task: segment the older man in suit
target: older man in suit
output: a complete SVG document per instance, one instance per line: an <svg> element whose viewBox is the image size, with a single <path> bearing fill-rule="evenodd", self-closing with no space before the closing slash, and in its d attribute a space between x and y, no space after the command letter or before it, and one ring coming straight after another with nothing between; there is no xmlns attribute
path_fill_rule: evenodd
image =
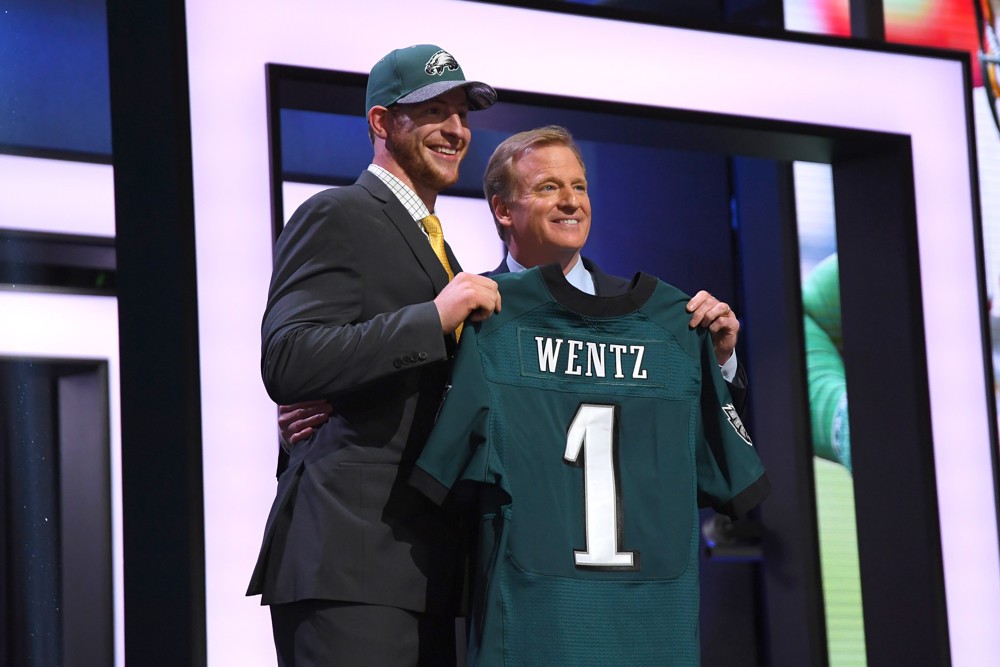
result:
<svg viewBox="0 0 1000 667"><path fill-rule="evenodd" d="M487 317L501 306L496 284L483 276L464 273L442 238L433 210L438 192L455 182L470 141L467 113L492 106L497 94L488 84L467 80L454 56L435 45L419 45L391 52L371 69L365 107L375 156L354 185L317 193L297 210L276 243L274 267L262 327L262 375L270 397L282 404L323 396L336 405L322 431L306 445L293 448L278 487L248 595L260 594L269 607L280 665L449 665L454 663L454 605L457 594L457 541L452 522L404 481L430 430L448 373L457 330L466 319Z"/></svg>
<svg viewBox="0 0 1000 667"><path fill-rule="evenodd" d="M594 262L581 255L589 234L592 219L584 161L569 131L560 126L546 126L514 134L497 147L489 160L484 177L484 193L491 209L498 233L508 249L506 257L490 275L558 262L570 283L582 291L600 296L616 295L626 291L630 280L603 272ZM708 292L700 291L689 302L687 308L692 314L690 326L707 328L711 334L715 354L738 411L743 413L746 403L746 372L738 364L735 353L740 323L728 304L719 301Z"/></svg>

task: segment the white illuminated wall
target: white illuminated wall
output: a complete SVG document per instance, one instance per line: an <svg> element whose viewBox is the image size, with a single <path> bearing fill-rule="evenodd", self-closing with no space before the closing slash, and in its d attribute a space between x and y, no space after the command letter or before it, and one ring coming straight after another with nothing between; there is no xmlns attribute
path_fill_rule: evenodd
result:
<svg viewBox="0 0 1000 667"><path fill-rule="evenodd" d="M503 256L503 245L497 234L493 218L484 200L465 197L439 196L435 206L435 213L440 217L443 233L454 253L459 258L464 271L472 273L485 273L497 267ZM295 182L283 182L282 193L284 207L283 218L286 222L297 207L312 195L330 186Z"/></svg>
<svg viewBox="0 0 1000 667"><path fill-rule="evenodd" d="M1000 581L985 375L981 362L975 265L965 98L958 61L770 40L602 20L453 0L387 0L377 3L293 0L189 0L187 6L196 206L204 446L209 661L213 665L271 665L274 661L268 615L255 598L243 598L273 494L276 435L275 411L259 378L259 332L271 262L269 181L264 65L268 62L364 73L390 49L416 43L435 42L454 54L470 76L504 88L906 134L912 138L933 431L952 656L955 667L1000 664ZM961 312L964 327L938 315ZM517 36L507 44L487 35ZM956 349L974 351L962 356L949 354Z"/></svg>
<svg viewBox="0 0 1000 667"><path fill-rule="evenodd" d="M0 154L0 228L49 233L114 237L115 231L113 174L112 166L69 161L24 157Z"/></svg>
<svg viewBox="0 0 1000 667"><path fill-rule="evenodd" d="M44 293L27 291L0 291L0 311L3 315L3 324L0 328L0 358L16 359L33 358L68 360L102 360L108 363L108 373L111 481L112 539L111 545L114 616L114 647L117 667L124 666L124 618L121 473L118 324L117 299L112 297ZM44 216L36 218L28 217L19 218L23 226L39 232L46 225ZM111 192L110 167L105 181L94 181L100 192ZM0 183L7 174L6 164L0 161ZM97 230L84 224L79 233L91 233Z"/></svg>
<svg viewBox="0 0 1000 667"><path fill-rule="evenodd" d="M108 364L111 483L111 537L115 665L124 666L124 611L120 428L119 360L117 299L113 297L0 290L0 309L3 324L0 328L0 356L11 359L38 358L66 360L105 360ZM96 164L6 155L0 155L0 228L27 232L114 238L115 232L113 171L111 166Z"/></svg>

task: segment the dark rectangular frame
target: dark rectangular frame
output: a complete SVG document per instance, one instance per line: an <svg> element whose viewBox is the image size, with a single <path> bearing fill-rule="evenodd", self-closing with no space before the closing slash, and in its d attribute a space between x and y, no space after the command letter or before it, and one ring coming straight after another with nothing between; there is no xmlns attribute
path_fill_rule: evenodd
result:
<svg viewBox="0 0 1000 667"><path fill-rule="evenodd" d="M794 160L829 163L833 170L838 245L840 254L846 375L849 383L852 448L868 664L950 664L950 656L929 406L911 147L909 137L895 134L505 90L499 90L501 102L535 107L612 112L634 121L655 119L660 129L657 139L672 148L734 155L733 186L741 216L740 237L744 275L745 343L751 363L754 429L775 490L760 512L765 529L765 616L771 664L827 665L809 429L797 239L790 163ZM365 75L272 64L267 66L272 201L275 238L282 228L280 125L278 110L295 99L315 110L349 113L362 109ZM979 198L973 202L982 305L986 305ZM984 367L992 370L986 325L982 329ZM975 154L970 135L970 174L977 194ZM998 469L996 436L993 432L994 471ZM885 334L892 331L891 349L887 349ZM901 51L924 53L928 50L905 47ZM995 405L989 400L990 415L995 424ZM335 86L336 94L323 93L323 87ZM900 614L902 608L921 612ZM992 397L993 386L982 387Z"/></svg>

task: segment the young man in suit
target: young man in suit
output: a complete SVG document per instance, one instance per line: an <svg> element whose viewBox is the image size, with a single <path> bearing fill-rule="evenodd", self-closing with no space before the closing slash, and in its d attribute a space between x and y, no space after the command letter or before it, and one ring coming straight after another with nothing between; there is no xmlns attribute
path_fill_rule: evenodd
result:
<svg viewBox="0 0 1000 667"><path fill-rule="evenodd" d="M629 279L607 274L581 253L589 235L591 214L584 161L570 133L560 126L546 126L513 135L499 145L489 160L484 178L484 192L494 218L498 233L509 251L497 268L487 275L519 271L539 265L558 263L571 284L585 292L602 296L616 295L626 290ZM706 327L711 333L715 352L738 412L744 414L747 398L746 371L738 363L735 353L740 324L730 307L705 291L699 291L688 304L692 327ZM280 408L279 423L284 441L293 445L308 438L326 419L332 406L325 400L314 400Z"/></svg>
<svg viewBox="0 0 1000 667"><path fill-rule="evenodd" d="M451 520L404 481L432 426L461 322L487 317L502 306L494 281L464 272L441 238L433 211L438 192L457 181L459 166L471 139L466 114L492 106L497 94L488 84L467 80L454 56L434 45L419 45L391 52L373 67L367 84L366 111L375 157L353 186L327 190L312 197L296 211L277 241L273 272L262 327L262 375L269 395L280 404L322 396L336 404L322 430L306 445L293 448L279 484L248 595L260 594L270 609L279 665L454 665L454 604L459 593L457 538Z"/></svg>

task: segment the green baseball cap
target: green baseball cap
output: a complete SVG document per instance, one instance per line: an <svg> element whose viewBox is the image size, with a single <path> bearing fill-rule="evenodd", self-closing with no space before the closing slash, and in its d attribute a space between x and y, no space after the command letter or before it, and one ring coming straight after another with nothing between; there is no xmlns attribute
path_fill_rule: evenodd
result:
<svg viewBox="0 0 1000 667"><path fill-rule="evenodd" d="M490 85L477 81L466 81L464 74L456 59L448 52L435 45L423 44L394 50L378 61L371 70L368 81L366 96L366 113L374 106L387 107L396 103L418 103L437 97L457 87L465 88L470 110L480 110L488 108L496 102L497 93Z"/></svg>

